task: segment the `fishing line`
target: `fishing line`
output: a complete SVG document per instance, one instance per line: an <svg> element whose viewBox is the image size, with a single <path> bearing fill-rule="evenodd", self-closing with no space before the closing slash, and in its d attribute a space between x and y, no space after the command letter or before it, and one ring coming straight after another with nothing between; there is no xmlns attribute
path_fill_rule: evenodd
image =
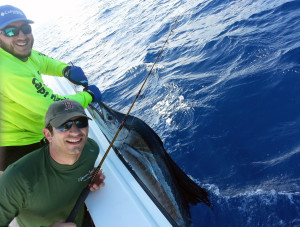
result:
<svg viewBox="0 0 300 227"><path fill-rule="evenodd" d="M73 222L78 212L85 200L88 195L95 178L101 169L103 163L106 158L116 139L124 125L136 101L140 95L142 90L148 79L154 67L162 53L162 52L172 33L178 21L178 17L177 17L171 28L166 40L165 41L156 59L141 86L134 100L124 118L116 133L108 147L98 166L94 169L90 182L86 188L84 188L79 197L73 209L70 214L66 220L66 222Z"/></svg>
<svg viewBox="0 0 300 227"><path fill-rule="evenodd" d="M166 40L163 45L157 57L145 79L133 102L130 107L123 120L115 135L110 144L108 148L98 166L94 172L94 173L91 180L92 182L99 171L110 150L119 133L123 127L136 101L140 95L142 90L148 79L156 63L161 55L164 48L170 36L174 29L177 22L178 22L178 18L177 18L174 23L168 35Z"/></svg>

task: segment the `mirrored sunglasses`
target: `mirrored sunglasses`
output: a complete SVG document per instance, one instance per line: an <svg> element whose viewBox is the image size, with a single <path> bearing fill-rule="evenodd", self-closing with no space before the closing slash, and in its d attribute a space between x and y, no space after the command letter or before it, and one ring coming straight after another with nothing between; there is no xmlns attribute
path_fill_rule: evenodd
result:
<svg viewBox="0 0 300 227"><path fill-rule="evenodd" d="M0 33L4 34L5 36L10 37L18 36L20 31L20 30L25 34L29 34L33 31L32 30L30 25L23 25L23 26L19 28L13 27L8 27L1 30Z"/></svg>
<svg viewBox="0 0 300 227"><path fill-rule="evenodd" d="M59 131L66 131L70 129L72 127L73 123L75 124L77 128L84 128L88 126L88 118L78 118L80 119L72 120L68 121L63 124L60 126L56 128L55 129Z"/></svg>

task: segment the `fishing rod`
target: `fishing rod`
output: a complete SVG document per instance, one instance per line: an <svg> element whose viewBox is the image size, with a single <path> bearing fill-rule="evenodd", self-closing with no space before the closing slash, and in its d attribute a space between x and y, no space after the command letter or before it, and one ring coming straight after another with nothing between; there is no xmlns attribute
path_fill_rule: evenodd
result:
<svg viewBox="0 0 300 227"><path fill-rule="evenodd" d="M169 33L154 63L153 63L151 68L143 82L134 100L119 127L115 135L109 145L109 146L106 151L99 164L94 170L90 181L88 185L84 188L79 196L78 200L77 200L75 205L70 214L66 220L66 222L73 222L79 210L83 204L88 195L90 191L90 187L91 187L93 183L95 178L101 169L103 163L106 158L116 139L124 125L136 101L140 95L142 90L148 79L155 65L162 53L164 48L170 37L178 21L178 17L177 17L171 28Z"/></svg>

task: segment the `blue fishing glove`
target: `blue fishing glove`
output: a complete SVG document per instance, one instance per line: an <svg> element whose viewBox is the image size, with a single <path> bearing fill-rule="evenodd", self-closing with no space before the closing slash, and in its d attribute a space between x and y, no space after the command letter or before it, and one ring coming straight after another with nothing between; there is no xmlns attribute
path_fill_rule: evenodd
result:
<svg viewBox="0 0 300 227"><path fill-rule="evenodd" d="M85 88L84 87L84 91L88 92L92 97L92 99L93 97L92 102L97 102L102 101L102 95L99 89L95 85L91 85L89 86Z"/></svg>
<svg viewBox="0 0 300 227"><path fill-rule="evenodd" d="M84 86L84 87L88 86L88 80L86 76L81 68L76 66L67 66L64 70L64 77L65 77L70 81L75 84Z"/></svg>

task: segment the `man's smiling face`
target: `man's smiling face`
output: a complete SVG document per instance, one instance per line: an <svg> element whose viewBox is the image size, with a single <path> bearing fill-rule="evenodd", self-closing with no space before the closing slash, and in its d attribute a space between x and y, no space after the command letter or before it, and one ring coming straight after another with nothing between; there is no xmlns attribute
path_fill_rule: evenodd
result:
<svg viewBox="0 0 300 227"><path fill-rule="evenodd" d="M87 123L86 127L78 128L73 122L70 129L63 131L58 130L53 127L53 132L51 133L49 129L45 128L43 131L45 136L49 142L50 150L50 154L53 159L57 162L61 164L73 165L77 161L80 156L87 141L89 128ZM69 120L74 120L79 119L77 116Z"/></svg>
<svg viewBox="0 0 300 227"><path fill-rule="evenodd" d="M8 37L4 34L0 32L0 47L11 54L23 61L27 61L28 57L31 55L31 51L33 46L34 40L32 33L26 34L25 34L20 30L18 35L10 37ZM4 29L13 27L16 28L20 28L23 26L29 24L23 21L18 21L10 24L5 27L6 28L0 29L3 31Z"/></svg>

